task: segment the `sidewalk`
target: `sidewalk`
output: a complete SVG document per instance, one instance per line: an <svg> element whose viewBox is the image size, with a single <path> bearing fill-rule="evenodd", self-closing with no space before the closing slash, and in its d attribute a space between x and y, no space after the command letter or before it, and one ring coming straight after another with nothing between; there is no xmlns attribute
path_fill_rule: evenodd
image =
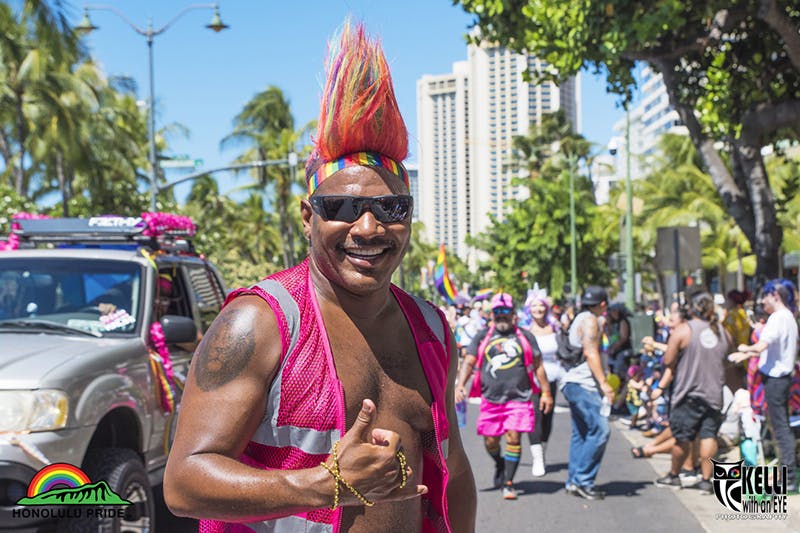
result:
<svg viewBox="0 0 800 533"><path fill-rule="evenodd" d="M703 495L692 489L673 490L668 488L659 489L672 492L695 517L706 531L713 533L722 532L742 533L761 532L781 533L786 532L800 532L800 495L792 495L788 497L788 512L789 516L787 520L723 520L716 517L721 514L736 515L721 504L714 495ZM631 429L619 419L611 420L611 425L615 428L634 446L642 446L648 443L651 439L643 436L641 431ZM670 457L666 454L661 454L645 459L630 459L642 462L647 461L655 472L653 480L667 473L670 468Z"/></svg>

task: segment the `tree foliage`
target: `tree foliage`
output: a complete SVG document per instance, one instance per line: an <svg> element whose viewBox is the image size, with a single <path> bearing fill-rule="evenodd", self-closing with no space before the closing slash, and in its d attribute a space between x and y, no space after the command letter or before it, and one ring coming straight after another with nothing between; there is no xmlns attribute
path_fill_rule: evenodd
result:
<svg viewBox="0 0 800 533"><path fill-rule="evenodd" d="M230 287L248 286L262 278L279 270L280 238L274 214L264 211L262 194L253 192L241 204L220 193L217 181L207 175L195 180L186 203L180 210L194 220L198 229L195 241L195 247L218 266Z"/></svg>
<svg viewBox="0 0 800 533"><path fill-rule="evenodd" d="M582 136L572 133L563 112L543 116L541 125L533 125L528 135L514 138L513 142L517 155L516 161L526 177L516 180L517 185L528 188L527 199L510 201L510 210L502 221L490 215L492 223L488 230L474 238L472 244L487 254L489 259L481 264L481 270L494 272L493 286L507 291L521 298L535 281L557 299L563 296L565 283L570 279L570 173L574 181L576 240L576 276L580 286L595 283L606 285L611 280L607 267L607 259L619 235L611 235L611 240L604 239L607 235L599 228L607 225L599 220L600 212L595 204L591 181L579 174L578 162L586 158L590 151L590 144Z"/></svg>
<svg viewBox="0 0 800 533"><path fill-rule="evenodd" d="M725 278L727 273L741 269L741 275L754 275L753 268L745 269L745 263L752 268L755 264L749 243L741 231L727 212L721 198L717 195L710 175L702 170L700 159L689 138L675 135L664 135L660 143L660 152L646 177L633 183L635 197L642 199L640 212L635 213L634 228L637 243L646 254L642 254L643 266L656 275L654 257L658 228L674 226L696 226L700 230L702 253L701 261L703 269L713 272L720 282L720 291L725 292Z"/></svg>
<svg viewBox="0 0 800 533"><path fill-rule="evenodd" d="M762 146L781 138L796 139L800 115L800 10L793 0L709 0L695 2L673 0L633 1L611 0L460 0L464 10L475 14L482 38L537 55L555 67L554 71L534 73L543 78L569 77L584 68L607 72L608 89L629 102L635 82L633 74L637 61L645 61L662 74L672 107L678 112L726 208L746 236L758 259L758 277L777 276L782 233L761 150Z"/></svg>
<svg viewBox="0 0 800 533"><path fill-rule="evenodd" d="M221 146L244 145L245 151L237 158L237 162L286 159L290 152L297 152L297 144L313 126L312 122L296 131L289 102L278 87L270 86L249 100L235 118L233 131L223 139ZM271 202L277 209L282 247L283 265L287 268L297 260L295 236L301 234L299 212L289 207L296 206L299 199L296 192L305 184L297 168L292 168L288 165L258 167L250 171L253 178L252 182L242 187L243 190L262 191L271 186L275 192ZM301 149L301 155L309 153L311 148Z"/></svg>
<svg viewBox="0 0 800 533"><path fill-rule="evenodd" d="M49 3L28 0L15 13L6 3L0 3L0 85L0 181L13 188L20 197L40 203L55 194L60 200L56 206L61 215L82 215L100 212L119 213L140 210L146 203L137 190L137 170L145 161L146 132L144 116L136 104L135 95L119 91L110 86L101 70L83 54L79 41L67 25L61 9L49 7Z"/></svg>

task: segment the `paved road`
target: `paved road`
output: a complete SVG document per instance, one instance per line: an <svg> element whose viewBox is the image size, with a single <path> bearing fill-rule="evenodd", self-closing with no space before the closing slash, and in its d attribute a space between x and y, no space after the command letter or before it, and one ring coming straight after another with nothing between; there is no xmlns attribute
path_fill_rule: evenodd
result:
<svg viewBox="0 0 800 533"><path fill-rule="evenodd" d="M655 487L652 482L669 469L669 456L662 455L646 460L634 460L630 454L630 446L643 444L648 440L638 431L632 431L619 421L611 421L611 435L597 481L598 487L608 493L605 501L591 502L566 494L563 489L566 479L571 428L568 408L563 405L557 408L553 430L547 450L547 474L540 478L532 477L530 471L531 460L527 442L523 436L523 456L515 482L521 493L517 501L503 501L498 490L491 490L493 467L483 447L482 439L474 433L478 406L470 404L468 411L468 426L462 430L462 437L473 468L478 489L477 529L479 533L500 531L519 532L612 532L616 533L665 532L754 533L800 533L800 495L789 496L787 520L745 520L723 521L718 516L727 512L712 495L702 495L693 489L673 490Z"/></svg>
<svg viewBox="0 0 800 533"><path fill-rule="evenodd" d="M565 493L563 489L566 479L570 432L570 419L567 409L559 408L555 416L553 431L547 449L548 470L544 477L533 478L530 471L531 463L526 437L523 437L523 456L515 481L521 492L518 501L503 501L498 490L491 490L493 467L483 447L482 439L474 433L478 405L468 405L469 423L462 431L465 447L470 458L478 489L477 532L505 531L522 532L560 531L603 532L647 531L652 532L703 532L704 528L670 489L657 488L653 484L656 474L648 462L631 460L629 442L614 425L597 481L598 487L608 493L604 501L587 501Z"/></svg>
<svg viewBox="0 0 800 533"><path fill-rule="evenodd" d="M531 463L527 441L523 439L523 456L516 480L520 495L517 501L502 501L499 491L491 489L493 467L484 449L482 439L474 433L478 406L470 405L468 411L468 426L462 430L462 437L475 474L478 496L477 532L482 533L506 531L515 533L536 532L607 532L622 533L659 532L764 533L800 532L800 496L789 496L790 519L781 522L747 521L723 522L714 517L723 510L714 497L701 495L691 489L676 491L655 487L652 481L668 469L668 456L662 456L647 460L632 460L630 453L631 444L642 444L646 441L640 432L631 431L619 422L611 422L611 436L597 481L599 487L608 494L604 501L590 502L567 494L562 490L566 479L571 426L568 410L563 404L556 412L553 431L547 450L548 473L542 478L532 478L530 471ZM187 533L196 531L196 522L169 516L162 503L157 522L157 532ZM160 501L160 492L157 488L156 499Z"/></svg>

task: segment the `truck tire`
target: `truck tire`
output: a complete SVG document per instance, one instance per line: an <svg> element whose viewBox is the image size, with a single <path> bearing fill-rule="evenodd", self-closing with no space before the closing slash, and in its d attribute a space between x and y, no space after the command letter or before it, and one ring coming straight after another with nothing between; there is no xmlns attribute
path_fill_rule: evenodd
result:
<svg viewBox="0 0 800 533"><path fill-rule="evenodd" d="M93 483L104 479L114 493L133 504L126 507L124 517L99 518L95 517L90 518L86 517L70 520L68 524L62 524L59 531L93 531L105 533L115 533L150 532L155 530L155 507L152 489L140 457L133 450L118 448L101 448L87 453L83 466L84 471Z"/></svg>

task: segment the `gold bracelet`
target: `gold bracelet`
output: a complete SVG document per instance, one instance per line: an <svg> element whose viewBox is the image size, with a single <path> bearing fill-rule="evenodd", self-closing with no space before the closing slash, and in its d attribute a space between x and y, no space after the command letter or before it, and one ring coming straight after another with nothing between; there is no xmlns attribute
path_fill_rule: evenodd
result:
<svg viewBox="0 0 800 533"><path fill-rule="evenodd" d="M328 466L324 461L320 463L334 478L334 483L335 483L333 504L330 509L335 511L338 506L339 502L339 482L332 468Z"/></svg>
<svg viewBox="0 0 800 533"><path fill-rule="evenodd" d="M368 500L356 489L341 476L338 461L338 447L339 441L334 443L332 452L333 462L333 467L328 466L325 462L320 463L334 478L337 484L336 490L334 496L335 500L333 509L338 505L338 482L343 485L361 501L364 506L371 507L375 503Z"/></svg>
<svg viewBox="0 0 800 533"><path fill-rule="evenodd" d="M406 467L407 463L406 458L404 454L400 449L396 453L397 458L399 462L401 471L401 482L399 488L401 489L405 487L407 483L407 474Z"/></svg>

